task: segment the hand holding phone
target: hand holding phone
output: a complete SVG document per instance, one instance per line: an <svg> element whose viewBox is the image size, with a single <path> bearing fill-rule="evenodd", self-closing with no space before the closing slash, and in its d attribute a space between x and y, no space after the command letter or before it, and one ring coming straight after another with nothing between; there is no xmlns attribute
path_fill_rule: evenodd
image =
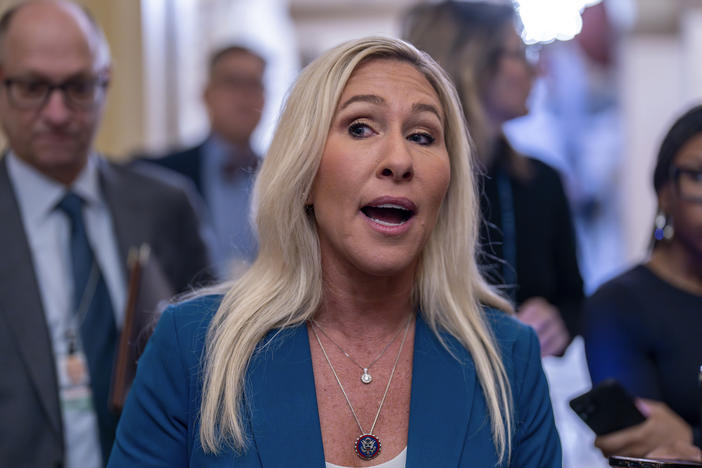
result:
<svg viewBox="0 0 702 468"><path fill-rule="evenodd" d="M569 403L571 407L586 424L599 436L607 434L644 422L646 419L636 406L633 398L617 380L607 379L594 387L589 391L573 399Z"/></svg>
<svg viewBox="0 0 702 468"><path fill-rule="evenodd" d="M595 446L601 450L606 456L618 455L620 456L645 457L659 448L668 446L677 442L692 443L693 435L691 427L678 415L664 403L659 401L641 399L636 402L641 404L642 411L646 416L646 422L609 434L598 436L595 440ZM666 456L662 458L681 458L676 456L671 457Z"/></svg>
<svg viewBox="0 0 702 468"><path fill-rule="evenodd" d="M694 445L693 441L676 440L669 443L660 445L653 450L646 454L646 458L661 459L669 459L693 461L702 463L702 450L698 447Z"/></svg>
<svg viewBox="0 0 702 468"><path fill-rule="evenodd" d="M609 458L609 465L613 467L638 468L679 468L702 467L702 463L691 461L654 459L650 459L613 456Z"/></svg>

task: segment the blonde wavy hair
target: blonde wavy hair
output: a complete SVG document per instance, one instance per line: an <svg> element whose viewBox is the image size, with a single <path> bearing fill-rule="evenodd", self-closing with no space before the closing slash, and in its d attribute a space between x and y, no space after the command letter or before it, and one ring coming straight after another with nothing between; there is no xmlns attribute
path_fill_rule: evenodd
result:
<svg viewBox="0 0 702 468"><path fill-rule="evenodd" d="M469 139L457 95L447 76L429 56L404 41L383 37L372 37L345 43L327 52L304 69L290 92L254 188L254 202L259 240L259 255L249 269L229 287L209 327L205 356L200 438L204 451L217 453L224 443L240 451L246 448L246 437L242 417L246 370L257 345L270 330L303 325L318 309L323 294L320 247L313 213L305 205L318 169L329 129L341 95L350 76L361 63L376 59L404 60L416 67L435 89L445 113L445 137L451 165L451 181L437 223L421 254L413 295L413 299L430 327L441 340L440 330L450 333L470 352L489 408L493 438L500 457L508 456L512 428L510 387L500 354L483 311L484 304L512 312L509 304L489 287L478 271L475 251L478 222L478 208L471 164Z"/></svg>

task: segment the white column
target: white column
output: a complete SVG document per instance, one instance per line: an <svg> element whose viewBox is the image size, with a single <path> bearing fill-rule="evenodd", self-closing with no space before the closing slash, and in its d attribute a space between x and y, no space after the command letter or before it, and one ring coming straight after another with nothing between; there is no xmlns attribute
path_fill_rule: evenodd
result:
<svg viewBox="0 0 702 468"><path fill-rule="evenodd" d="M622 204L621 211L624 217L626 246L626 258L631 262L641 261L646 254L656 208L655 196L652 184L652 174L659 145L673 118L682 108L683 92L682 73L684 69L678 41L676 35L638 34L629 37L624 41L621 53L621 77L623 136L623 159L621 179Z"/></svg>
<svg viewBox="0 0 702 468"><path fill-rule="evenodd" d="M680 31L682 55L684 67L682 71L683 88L685 102L699 104L702 97L702 7L698 7L690 9L684 13L681 19L681 33Z"/></svg>

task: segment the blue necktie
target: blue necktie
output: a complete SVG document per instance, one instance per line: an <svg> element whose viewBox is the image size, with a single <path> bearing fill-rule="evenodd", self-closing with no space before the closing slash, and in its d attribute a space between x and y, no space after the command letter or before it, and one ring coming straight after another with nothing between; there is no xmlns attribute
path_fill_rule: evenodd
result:
<svg viewBox="0 0 702 468"><path fill-rule="evenodd" d="M69 191L57 206L61 210L66 214L70 222L70 249L74 287L73 302L76 318L79 323L81 340L88 365L94 407L97 415L100 434L100 440L103 457L106 461L112 446L117 419L116 415L111 412L108 405L117 338L117 332L112 305L107 287L94 256L87 235L82 211L83 199Z"/></svg>

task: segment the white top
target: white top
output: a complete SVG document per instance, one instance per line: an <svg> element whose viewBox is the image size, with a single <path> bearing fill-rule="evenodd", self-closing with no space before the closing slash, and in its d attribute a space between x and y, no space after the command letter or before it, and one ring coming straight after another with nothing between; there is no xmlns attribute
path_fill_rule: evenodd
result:
<svg viewBox="0 0 702 468"><path fill-rule="evenodd" d="M386 462L382 463L378 465L363 465L368 467L377 468L405 468L406 464L407 452L407 447L405 447L397 456L390 460ZM326 468L351 468L339 465L333 464L329 462L326 462Z"/></svg>
<svg viewBox="0 0 702 468"><path fill-rule="evenodd" d="M23 225L31 252L32 260L40 291L40 295L52 343L62 403L61 407L66 448L66 468L84 468L99 467L103 464L98 436L97 417L92 407L80 408L65 404L62 394L70 384L64 370L68 344L66 332L70 326L75 327L75 315L72 305L73 278L70 254L70 223L66 214L55 208L69 188L43 174L10 152L7 156L7 168L12 187L16 196ZM109 210L100 190L97 156L92 156L70 188L85 201L84 214L87 234L93 249L94 254L105 280L112 302L118 329L122 327L126 297L126 280Z"/></svg>

